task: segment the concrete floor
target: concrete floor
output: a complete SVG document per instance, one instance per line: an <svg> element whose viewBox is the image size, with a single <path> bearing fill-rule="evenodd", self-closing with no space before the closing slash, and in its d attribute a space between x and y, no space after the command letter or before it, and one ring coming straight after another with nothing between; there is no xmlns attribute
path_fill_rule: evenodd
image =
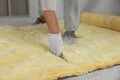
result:
<svg viewBox="0 0 120 80"><path fill-rule="evenodd" d="M73 77L62 79L60 80L120 80L120 66L116 66L111 68L95 71L81 76Z"/></svg>
<svg viewBox="0 0 120 80"><path fill-rule="evenodd" d="M114 67L102 70L95 71L81 76L73 77L65 78L60 80L120 80L120 66L116 66ZM0 21L0 26L7 25L20 26L24 25L28 25L32 24L35 20L36 19L28 18L11 18L13 19L9 18L1 18Z"/></svg>

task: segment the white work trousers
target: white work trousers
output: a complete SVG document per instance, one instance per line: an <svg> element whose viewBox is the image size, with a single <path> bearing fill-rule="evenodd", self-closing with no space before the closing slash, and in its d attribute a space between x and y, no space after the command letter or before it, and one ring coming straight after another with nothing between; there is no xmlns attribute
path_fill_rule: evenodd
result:
<svg viewBox="0 0 120 80"><path fill-rule="evenodd" d="M64 0L64 14L65 28L67 31L74 31L78 29L79 24L80 20L80 16L81 6L82 0ZM57 2L59 1L55 0L38 0L39 2L39 11L41 16L44 10L54 10L54 12L57 6Z"/></svg>

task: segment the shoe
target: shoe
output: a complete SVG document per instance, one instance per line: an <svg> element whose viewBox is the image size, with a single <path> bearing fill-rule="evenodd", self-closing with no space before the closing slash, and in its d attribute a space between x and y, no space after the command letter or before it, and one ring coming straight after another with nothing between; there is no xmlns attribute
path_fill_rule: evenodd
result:
<svg viewBox="0 0 120 80"><path fill-rule="evenodd" d="M38 18L37 19L33 24L34 25L42 23L42 24L46 23L46 22L43 16L42 16Z"/></svg>
<svg viewBox="0 0 120 80"><path fill-rule="evenodd" d="M68 44L73 44L77 43L77 38L75 34L75 31L67 31L64 33L63 40L64 42Z"/></svg>

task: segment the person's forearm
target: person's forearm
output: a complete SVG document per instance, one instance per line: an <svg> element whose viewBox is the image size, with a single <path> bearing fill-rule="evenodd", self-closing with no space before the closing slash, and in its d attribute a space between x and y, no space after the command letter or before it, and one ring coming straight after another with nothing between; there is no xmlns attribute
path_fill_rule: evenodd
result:
<svg viewBox="0 0 120 80"><path fill-rule="evenodd" d="M59 31L58 23L56 17L55 12L51 10L45 10L44 12L44 16L47 23L49 32L52 34L57 34L61 31Z"/></svg>

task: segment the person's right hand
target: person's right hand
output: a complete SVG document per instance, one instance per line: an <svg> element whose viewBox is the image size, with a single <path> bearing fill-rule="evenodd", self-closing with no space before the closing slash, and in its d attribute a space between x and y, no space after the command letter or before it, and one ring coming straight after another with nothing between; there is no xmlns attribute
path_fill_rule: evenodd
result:
<svg viewBox="0 0 120 80"><path fill-rule="evenodd" d="M59 56L63 55L62 54L63 49L64 45L63 47L63 41L61 35L61 33L55 34L50 34L50 32L48 36L49 42L49 46L54 55Z"/></svg>

